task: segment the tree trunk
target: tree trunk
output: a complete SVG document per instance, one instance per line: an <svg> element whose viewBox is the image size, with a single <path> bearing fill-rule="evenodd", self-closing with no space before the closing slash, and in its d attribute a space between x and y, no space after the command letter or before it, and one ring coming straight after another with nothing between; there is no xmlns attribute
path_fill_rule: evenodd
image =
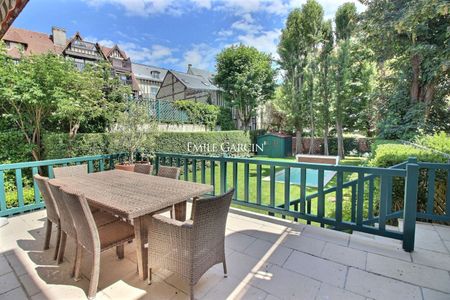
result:
<svg viewBox="0 0 450 300"><path fill-rule="evenodd" d="M337 140L338 144L338 156L341 158L339 159L343 159L345 158L344 145L343 140L343 136L342 121L337 118L336 121Z"/></svg>
<svg viewBox="0 0 450 300"><path fill-rule="evenodd" d="M411 104L417 103L419 99L420 91L420 81L419 83L420 77L419 79L420 73L420 66L421 60L419 55L418 54L414 54L411 58L412 72L412 81L410 91L410 100Z"/></svg>
<svg viewBox="0 0 450 300"><path fill-rule="evenodd" d="M302 133L303 129L301 128L297 128L296 133L296 154L302 154L303 152L303 142Z"/></svg>
<svg viewBox="0 0 450 300"><path fill-rule="evenodd" d="M433 82L431 82L426 85L425 90L424 102L426 106L425 111L425 120L428 120L430 116L432 104L433 99L435 90L435 86Z"/></svg>
<svg viewBox="0 0 450 300"><path fill-rule="evenodd" d="M325 124L324 129L324 155L329 155L328 137L329 131L328 124Z"/></svg>

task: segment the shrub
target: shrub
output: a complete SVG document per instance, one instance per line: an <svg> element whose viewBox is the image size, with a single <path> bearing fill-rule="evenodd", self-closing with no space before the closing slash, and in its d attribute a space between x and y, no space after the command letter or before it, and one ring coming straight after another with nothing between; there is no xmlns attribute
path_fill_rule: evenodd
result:
<svg viewBox="0 0 450 300"><path fill-rule="evenodd" d="M220 126L221 130L225 131L234 130L236 129L235 122L233 121L231 109L226 107L220 107L220 112L217 119L217 125Z"/></svg>
<svg viewBox="0 0 450 300"><path fill-rule="evenodd" d="M221 131L217 132L160 132L155 140L155 143L151 143L142 147L138 152L149 154L156 152L163 152L182 153L186 154L193 153L208 155L222 155L223 152L219 145L226 144L234 145L241 144L249 144L250 140L247 134L242 131ZM49 159L111 153L111 141L117 137L112 133L99 133L95 134L78 134L71 142L67 134L46 134L43 139L43 144L45 151L45 157ZM201 153L198 151L194 151L193 147L188 148L188 142L198 145L211 144L210 149L202 149ZM244 156L250 153L244 149L239 149L239 151L231 151L226 154ZM214 144L217 145L215 149L211 146Z"/></svg>
<svg viewBox="0 0 450 300"><path fill-rule="evenodd" d="M404 162L410 157L416 157L418 161L429 162L435 162L439 163L446 162L447 159L440 154L427 150L420 149L413 146L400 144L398 142L380 141L376 145L372 157L369 161L368 165L375 167L389 167ZM395 210L403 208L404 190L404 185L405 183L403 178L394 178L393 183L393 206ZM425 210L427 199L427 173L425 169L420 171L419 179L418 202L418 210L421 211ZM440 191L445 190L446 174L443 172L436 172L436 191ZM445 192L440 192L435 194L436 195L435 200L435 213L439 213L436 209L438 207L445 207Z"/></svg>
<svg viewBox="0 0 450 300"><path fill-rule="evenodd" d="M31 145L27 144L23 135L22 132L12 131L10 132L0 132L0 146L1 144L0 153L0 164L8 163L29 161L32 160L31 151L33 148Z"/></svg>
<svg viewBox="0 0 450 300"><path fill-rule="evenodd" d="M433 135L422 136L417 138L416 141L419 144L429 148L435 150L445 153L450 154L450 135L449 135L444 132L440 132Z"/></svg>
<svg viewBox="0 0 450 300"><path fill-rule="evenodd" d="M211 129L215 128L220 111L219 107L214 105L202 103L203 102L197 102L186 100L179 100L174 103L174 107L178 109L186 112L190 120L194 124L202 124L206 126Z"/></svg>

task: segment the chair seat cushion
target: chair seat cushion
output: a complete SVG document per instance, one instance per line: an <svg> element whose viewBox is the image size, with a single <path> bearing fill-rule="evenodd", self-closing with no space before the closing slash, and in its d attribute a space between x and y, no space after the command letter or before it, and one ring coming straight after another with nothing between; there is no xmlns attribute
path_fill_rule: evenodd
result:
<svg viewBox="0 0 450 300"><path fill-rule="evenodd" d="M106 212L103 212L99 210L97 210L97 211L93 213L93 217L98 228L99 227L106 225L110 223L116 222L118 219L118 218L111 214Z"/></svg>
<svg viewBox="0 0 450 300"><path fill-rule="evenodd" d="M107 249L124 243L133 239L134 239L134 227L126 222L119 220L108 224L98 228L99 238L100 236L101 249L102 251Z"/></svg>

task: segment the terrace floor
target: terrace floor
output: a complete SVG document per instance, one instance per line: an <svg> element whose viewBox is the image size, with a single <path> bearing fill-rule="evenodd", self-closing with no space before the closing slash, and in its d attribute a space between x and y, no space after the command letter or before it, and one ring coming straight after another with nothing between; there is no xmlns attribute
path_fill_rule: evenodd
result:
<svg viewBox="0 0 450 300"><path fill-rule="evenodd" d="M217 265L205 274L195 288L196 298L203 299L362 299L450 299L450 227L425 224L417 224L416 249L412 254L402 251L400 241L358 233L348 234L241 211L233 210L228 219L226 243L229 278L223 278L222 265ZM0 229L0 299L84 299L89 283L87 276L77 283L69 276L75 247L73 241L69 241L65 260L59 267L52 259L55 240L52 236L52 245L49 251L43 251L45 210L16 216L9 219L9 224ZM117 260L114 249L102 254L99 290L96 299L188 299L186 284L174 275L162 270L157 270L152 286L137 278L134 246L130 243L126 248L125 259ZM89 262L86 257L83 264L83 273L89 275Z"/></svg>

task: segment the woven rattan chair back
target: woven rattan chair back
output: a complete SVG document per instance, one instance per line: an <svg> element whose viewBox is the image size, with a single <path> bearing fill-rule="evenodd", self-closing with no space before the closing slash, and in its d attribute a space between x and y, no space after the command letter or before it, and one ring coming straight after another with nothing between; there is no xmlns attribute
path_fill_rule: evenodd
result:
<svg viewBox="0 0 450 300"><path fill-rule="evenodd" d="M41 194L46 207L47 213L47 218L51 220L54 224L59 224L59 215L57 207L53 196L50 190L49 184L48 182L49 178L48 177L44 177L38 174L37 174L33 176L38 186L39 190Z"/></svg>
<svg viewBox="0 0 450 300"><path fill-rule="evenodd" d="M180 168L176 167L163 166L159 166L157 176L175 179L179 179L180 173Z"/></svg>
<svg viewBox="0 0 450 300"><path fill-rule="evenodd" d="M146 174L148 175L152 173L153 169L153 165L149 164L135 164L134 168L134 172L139 173Z"/></svg>
<svg viewBox="0 0 450 300"><path fill-rule="evenodd" d="M63 193L61 190L61 186L51 182L49 182L49 186L57 207L59 212L61 229L70 236L74 238L76 237L76 231L73 222L71 214L63 198Z"/></svg>
<svg viewBox="0 0 450 300"><path fill-rule="evenodd" d="M194 255L201 253L206 249L214 249L224 241L227 216L234 191L234 189L232 189L223 195L207 198L199 199L194 202L195 207L193 210L193 228L196 251L194 251Z"/></svg>
<svg viewBox="0 0 450 300"><path fill-rule="evenodd" d="M71 177L87 175L88 173L88 167L86 164L69 166L54 168L53 170L55 178L66 177Z"/></svg>
<svg viewBox="0 0 450 300"><path fill-rule="evenodd" d="M92 253L96 251L100 252L100 240L98 232L94 218L90 209L87 201L84 195L78 193L65 187L61 187L62 197L71 213L77 234L77 239L78 243L82 245L86 250Z"/></svg>

